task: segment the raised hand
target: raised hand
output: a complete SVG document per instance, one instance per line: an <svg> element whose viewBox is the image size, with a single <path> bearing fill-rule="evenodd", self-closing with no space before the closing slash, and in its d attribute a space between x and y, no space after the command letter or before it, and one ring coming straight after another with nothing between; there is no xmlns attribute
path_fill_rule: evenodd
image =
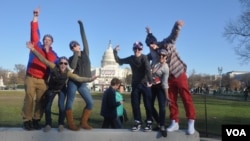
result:
<svg viewBox="0 0 250 141"><path fill-rule="evenodd" d="M29 48L32 52L34 49L34 44L32 42L28 41L27 43L26 41L26 47Z"/></svg>
<svg viewBox="0 0 250 141"><path fill-rule="evenodd" d="M182 27L183 25L184 27L184 21L180 20L179 19L176 23L177 25Z"/></svg>
<svg viewBox="0 0 250 141"><path fill-rule="evenodd" d="M147 87L151 87L152 86L152 82L151 85L148 81L147 83Z"/></svg>
<svg viewBox="0 0 250 141"><path fill-rule="evenodd" d="M40 12L40 7L39 7L35 9L34 10L33 12L34 16L38 16Z"/></svg>
<svg viewBox="0 0 250 141"><path fill-rule="evenodd" d="M150 27L147 26L145 29L146 29L147 34L151 33L151 31Z"/></svg>
<svg viewBox="0 0 250 141"><path fill-rule="evenodd" d="M97 76L92 76L91 79L91 81L93 81L99 77Z"/></svg>
<svg viewBox="0 0 250 141"><path fill-rule="evenodd" d="M117 46L115 47L114 50L119 51L120 49L119 45L115 45Z"/></svg>

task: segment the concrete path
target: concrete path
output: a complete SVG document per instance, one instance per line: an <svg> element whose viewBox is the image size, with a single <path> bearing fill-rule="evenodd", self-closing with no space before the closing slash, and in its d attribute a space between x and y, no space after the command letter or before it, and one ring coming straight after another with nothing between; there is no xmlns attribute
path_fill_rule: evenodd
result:
<svg viewBox="0 0 250 141"><path fill-rule="evenodd" d="M6 128L2 127L1 129L0 127L0 141L220 141L220 140L205 138L201 138L199 137L199 133L197 132L196 131L194 135L186 135L184 130L180 130L173 132L168 132L168 134L167 138L160 136L162 135L158 132L142 132L144 131L132 132L127 129L98 129L86 130L82 129L79 131L73 131L66 129L62 132L58 132L56 128L52 128L51 131L47 132L46 133L41 130L26 131L21 128Z"/></svg>

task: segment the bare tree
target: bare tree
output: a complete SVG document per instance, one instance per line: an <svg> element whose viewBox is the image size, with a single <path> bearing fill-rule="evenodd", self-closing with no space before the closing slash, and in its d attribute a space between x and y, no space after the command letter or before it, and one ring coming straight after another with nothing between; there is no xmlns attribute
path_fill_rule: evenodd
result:
<svg viewBox="0 0 250 141"><path fill-rule="evenodd" d="M237 44L234 49L235 49L236 54L238 55L240 60L242 60L242 63L248 63L250 60L250 1L248 0L239 0L242 6L242 13L238 18L236 21L229 21L224 30L223 36L229 41L232 42L236 42Z"/></svg>
<svg viewBox="0 0 250 141"><path fill-rule="evenodd" d="M19 84L24 82L24 80L26 73L26 67L24 65L20 64L15 64L15 66L14 70L16 71L17 76L16 80L18 84L19 82Z"/></svg>

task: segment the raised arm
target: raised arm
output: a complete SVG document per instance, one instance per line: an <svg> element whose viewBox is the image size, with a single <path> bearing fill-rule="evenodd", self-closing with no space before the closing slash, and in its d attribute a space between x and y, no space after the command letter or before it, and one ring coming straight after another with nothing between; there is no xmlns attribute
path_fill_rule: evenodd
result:
<svg viewBox="0 0 250 141"><path fill-rule="evenodd" d="M117 45L113 50L114 57L116 62L120 65L125 64L129 64L131 59L130 57L124 58L121 59L121 57L120 59L117 52L119 51L119 45Z"/></svg>
<svg viewBox="0 0 250 141"><path fill-rule="evenodd" d="M32 53L33 52L34 55L43 63L50 68L54 68L56 65L53 63L49 61L44 57L34 48L34 44L31 42L26 42L27 49L28 47Z"/></svg>
<svg viewBox="0 0 250 141"><path fill-rule="evenodd" d="M89 56L89 49L87 40L84 28L83 24L81 20L78 20L79 25L80 29L80 34L82 39L82 43L84 48L83 47L83 52L86 53L87 56Z"/></svg>
<svg viewBox="0 0 250 141"><path fill-rule="evenodd" d="M167 43L170 44L168 43L172 44L176 44L175 43L179 35L181 28L184 24L185 23L181 20L177 20L179 21L176 21L173 27L170 35L162 41L163 44Z"/></svg>
<svg viewBox="0 0 250 141"><path fill-rule="evenodd" d="M31 24L31 27L30 40L33 44L42 44L38 41L40 40L40 35L38 23L38 17L40 13L40 9L39 7L33 10L33 19L30 24Z"/></svg>
<svg viewBox="0 0 250 141"><path fill-rule="evenodd" d="M70 62L70 68L74 70L75 70L76 66L77 66L78 56L78 52L76 51L74 51L74 54L72 58L71 57L72 60Z"/></svg>

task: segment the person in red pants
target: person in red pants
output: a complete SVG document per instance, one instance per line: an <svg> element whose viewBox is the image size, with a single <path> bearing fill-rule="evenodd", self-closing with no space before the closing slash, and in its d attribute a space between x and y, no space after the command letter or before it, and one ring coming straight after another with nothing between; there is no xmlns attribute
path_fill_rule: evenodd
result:
<svg viewBox="0 0 250 141"><path fill-rule="evenodd" d="M177 103L178 93L182 99L188 121L188 125L187 134L193 134L195 133L194 122L195 124L196 113L195 108L193 102L191 93L189 92L188 81L186 74L187 65L186 65L177 52L175 44L177 38L179 34L181 28L184 24L184 22L180 20L176 21L170 35L166 38L159 42L157 40L151 32L149 27L146 27L147 36L146 39L146 43L150 48L150 53L153 61L155 60L154 57L154 52L162 48L166 49L168 51L169 55L166 62L168 63L169 67L169 76L168 83L169 87L168 91L170 100L171 100L171 104L169 105L170 113L171 124L170 125L167 129L167 131L171 132L179 129L179 112Z"/></svg>

